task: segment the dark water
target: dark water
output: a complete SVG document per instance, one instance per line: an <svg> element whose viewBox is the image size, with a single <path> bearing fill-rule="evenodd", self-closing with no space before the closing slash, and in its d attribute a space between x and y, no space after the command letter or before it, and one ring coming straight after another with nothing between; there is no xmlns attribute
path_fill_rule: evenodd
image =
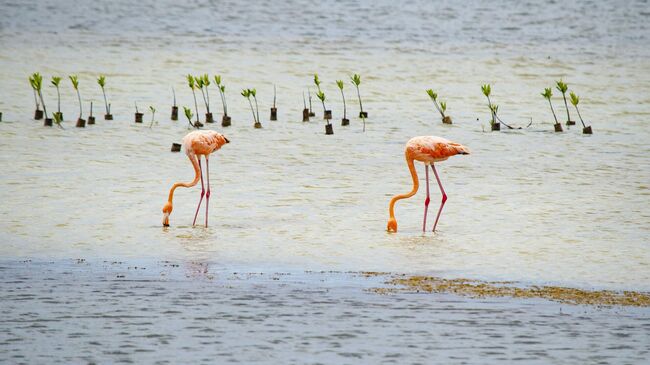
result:
<svg viewBox="0 0 650 365"><path fill-rule="evenodd" d="M437 294L402 294L380 295L365 290L383 285L380 277L365 278L361 274L334 272L233 272L213 263L187 262L90 262L69 260L61 262L3 262L0 266L0 362L13 364L60 363L224 363L228 362L294 364L452 364L477 363L640 364L647 360L650 350L650 313L648 308L598 308L587 306L569 306L541 300L473 299Z"/></svg>

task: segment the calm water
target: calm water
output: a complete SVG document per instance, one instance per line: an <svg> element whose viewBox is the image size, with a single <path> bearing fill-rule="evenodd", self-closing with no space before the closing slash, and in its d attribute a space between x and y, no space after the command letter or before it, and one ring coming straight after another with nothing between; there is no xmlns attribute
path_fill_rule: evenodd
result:
<svg viewBox="0 0 650 365"><path fill-rule="evenodd" d="M1 358L10 362L153 361L181 352L191 352L194 360L236 358L250 362L267 358L271 346L279 363L304 362L305 356L327 363L421 362L434 352L451 362L500 362L517 359L544 363L637 362L648 355L648 312L573 308L568 318L560 314L561 306L546 302L505 300L461 300L452 296L406 295L382 296L362 292L371 282L348 275L304 275L304 270L371 270L558 284L577 287L650 290L650 21L650 10L646 1L504 2L415 2L407 6L392 1L346 2L126 1L96 2L0 0L0 202L0 241L2 309ZM173 85L180 105L194 105L183 75L203 73L223 74L233 127L221 130L232 142L212 157L211 228L190 227L199 188L178 190L170 229L161 229L161 210L172 182L192 180L193 172L185 155L168 152L188 131L186 122L168 120ZM410 190L410 180L403 156L404 143L414 135L440 135L471 147L473 155L454 157L438 166L449 198L436 234L420 232L424 193L397 204L398 234L385 233L389 197ZM78 105L70 83L64 79L61 97L66 129L44 128L31 118L34 106L26 76L37 70L46 76L79 74L85 114L92 100L98 125L74 129ZM584 137L576 126L561 134L552 133L552 116L540 92L561 77L581 98L581 112L596 134ZM301 123L302 95L318 71L334 118L335 135L325 137L322 119ZM334 80L345 79L349 116L359 113L347 75L361 73L364 108L370 113L366 133L356 117L348 128L339 126L343 106ZM492 83L493 99L506 123L533 126L523 131L483 133L489 114L479 85ZM149 264L147 274L115 276L140 260L172 260L184 268L176 281L161 279L159 266ZM257 87L264 130L253 130L249 107L238 90ZM293 272L292 280L229 280L234 268L268 273ZM423 89L434 88L446 102L455 125L443 126ZM99 73L107 74L107 91L115 121L103 121L102 93L94 80ZM155 127L133 124L134 101L142 110L157 107ZM217 282L181 275L195 262L210 266ZM116 268L96 264L79 268L65 260L76 258L129 262ZM279 121L267 121L274 83L278 93ZM56 91L47 85L44 94L50 113L55 109ZM216 89L211 87L214 116L222 114ZM553 100L558 116L565 121L564 105L557 94ZM145 354L170 343L169 353ZM434 212L440 195L432 184ZM74 281L77 291L61 298ZM456 359L455 344L466 358ZM26 257L39 264L21 264Z"/></svg>
<svg viewBox="0 0 650 365"><path fill-rule="evenodd" d="M650 289L650 208L650 171L648 119L650 115L650 61L647 2L636 2L494 5L419 2L404 10L387 1L370 4L294 2L283 3L195 2L185 6L166 1L78 5L66 1L3 2L0 30L0 60L0 104L5 120L0 126L0 200L1 257L125 257L182 258L283 267L424 272L614 288ZM234 126L223 131L232 142L213 157L211 228L190 228L199 188L178 191L169 231L160 228L160 211L172 182L192 179L192 169L184 154L170 154L167 149L187 132L186 122L169 122L170 86L175 86L181 106L194 104L182 76L187 73L223 74ZM449 197L437 234L420 233L424 192L397 205L400 234L386 235L387 205L391 195L409 190L410 179L403 158L403 145L411 136L436 134L468 145L475 154L451 159L439 166ZM26 75L38 69L45 75L79 73L84 103L95 100L95 114L102 115L101 93L93 78L101 72L108 76L107 91L116 119L81 130L72 126L78 105L68 81L62 84L62 110L67 121L65 130L42 128L40 122L32 121L33 103ZM596 132L587 138L576 128L554 135L547 103L538 93L562 76L582 98L582 113ZM370 116L366 133L361 133L361 122L353 117L351 127L340 127L341 103L334 81L355 72L363 74L362 94ZM301 92L310 86L313 72L319 72L335 118L335 136L325 136L321 119L300 123ZM504 120L524 126L532 117L534 125L524 132L482 133L488 114L479 85L490 81L494 99ZM237 90L256 86L265 130L253 130L248 106ZM433 86L448 103L455 125L443 127L423 89ZM151 104L159 110L154 128L132 124L134 101L144 110ZM274 82L278 90L279 122L267 121ZM50 112L55 108L55 91L49 85L44 92ZM346 87L351 115L358 113L350 83ZM222 110L213 87L212 108L217 116ZM553 98L559 116L565 113L560 97ZM432 202L439 202L436 184Z"/></svg>

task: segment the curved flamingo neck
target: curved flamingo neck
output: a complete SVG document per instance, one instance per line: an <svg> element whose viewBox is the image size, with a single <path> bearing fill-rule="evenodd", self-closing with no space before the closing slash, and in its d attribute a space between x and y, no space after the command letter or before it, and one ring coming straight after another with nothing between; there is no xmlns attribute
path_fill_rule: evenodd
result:
<svg viewBox="0 0 650 365"><path fill-rule="evenodd" d="M179 187L183 187L187 188L192 187L196 185L200 179L201 175L200 169L197 156L193 153L188 155L188 159L189 158L193 166L195 173L195 177L193 181L188 183L180 182L175 183L171 188L169 192L168 201L171 205L175 189Z"/></svg>
<svg viewBox="0 0 650 365"><path fill-rule="evenodd" d="M390 202L389 207L389 214L391 219L395 219L394 214L394 206L397 201L403 199L409 198L416 194L418 190L419 186L419 182L417 173L414 164L414 160L412 156L411 157L408 151L405 154L408 166L413 182L413 188L409 193L405 194L400 194L393 197Z"/></svg>

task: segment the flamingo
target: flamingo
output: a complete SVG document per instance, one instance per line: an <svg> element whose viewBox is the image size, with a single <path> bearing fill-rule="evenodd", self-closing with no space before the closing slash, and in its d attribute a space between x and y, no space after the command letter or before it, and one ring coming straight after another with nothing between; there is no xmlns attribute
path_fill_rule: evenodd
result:
<svg viewBox="0 0 650 365"><path fill-rule="evenodd" d="M425 168L427 184L427 196L425 200L425 204L423 226L423 233L426 229L426 223L428 207L430 201L429 190L429 176L428 167L430 166L434 173L442 194L442 201L433 228L434 233L447 196L439 179L434 163L443 161L452 156L459 154L469 154L470 152L468 148L462 145L437 136L419 136L411 139L407 142L405 150L406 161L412 177L413 185L411 192L404 194L395 195L391 200L389 206L389 219L387 225L387 232L397 232L397 222L394 215L394 205L399 200L409 198L417 193L419 186L418 178L414 164L414 160L420 161L425 164Z"/></svg>
<svg viewBox="0 0 650 365"><path fill-rule="evenodd" d="M162 223L164 227L169 227L169 217L173 209L173 203L172 203L174 192L177 187L184 187L188 188L196 185L200 178L202 189L200 198L194 218L193 225L195 225L199 209L205 195L206 201L205 226L208 227L208 210L210 194L209 171L209 155L231 141L221 134L211 130L201 130L188 133L182 140L185 151L193 166L195 173L195 177L193 181L189 183L180 182L173 184L169 192L168 199L162 210L163 214L163 219ZM204 187L203 176L200 156L205 156L206 164L207 192Z"/></svg>

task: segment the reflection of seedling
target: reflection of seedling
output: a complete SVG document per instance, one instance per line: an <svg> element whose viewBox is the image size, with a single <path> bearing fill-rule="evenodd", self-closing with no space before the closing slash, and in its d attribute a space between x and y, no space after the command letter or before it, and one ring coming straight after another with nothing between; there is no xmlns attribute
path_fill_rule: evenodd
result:
<svg viewBox="0 0 650 365"><path fill-rule="evenodd" d="M62 78L57 76L53 76L51 82L52 85L56 87L57 93L57 111L55 114L55 122L59 123L62 121L62 114L60 110L60 90L59 88L60 82ZM57 122L56 115L60 116L59 117L58 119L59 121Z"/></svg>
<svg viewBox="0 0 650 365"><path fill-rule="evenodd" d="M554 117L555 123L554 127L556 132L561 132L562 130L561 124L558 121L551 102L552 92L551 88L545 88L543 93L540 94L544 97L544 98L548 100L549 104L550 107Z"/></svg>
<svg viewBox="0 0 650 365"><path fill-rule="evenodd" d="M188 85L191 89L193 94L195 106L196 114L196 121L193 125L193 126L197 126L199 122L199 118L198 105L195 92L196 86L194 77L189 74L185 77L187 78Z"/></svg>
<svg viewBox="0 0 650 365"><path fill-rule="evenodd" d="M61 124L62 120L61 117L60 112L58 112L53 114L54 121L59 127L63 129L63 126Z"/></svg>
<svg viewBox="0 0 650 365"><path fill-rule="evenodd" d="M583 134L592 134L592 127L590 126L586 126L580 113L578 107L579 102L579 98L575 93L571 92L570 93L570 97L572 105L574 106L583 126Z"/></svg>
<svg viewBox="0 0 650 365"><path fill-rule="evenodd" d="M151 109L152 114L150 126L151 129L152 127L154 122L154 118L156 110L153 106L149 106L150 111Z"/></svg>
<svg viewBox="0 0 650 365"><path fill-rule="evenodd" d="M566 93L568 89L568 85L561 80L557 81L556 82L556 89L562 93L563 98L565 106L567 113L567 120L566 124L569 125L573 125L576 123L575 122L571 120L568 106L566 97Z"/></svg>

